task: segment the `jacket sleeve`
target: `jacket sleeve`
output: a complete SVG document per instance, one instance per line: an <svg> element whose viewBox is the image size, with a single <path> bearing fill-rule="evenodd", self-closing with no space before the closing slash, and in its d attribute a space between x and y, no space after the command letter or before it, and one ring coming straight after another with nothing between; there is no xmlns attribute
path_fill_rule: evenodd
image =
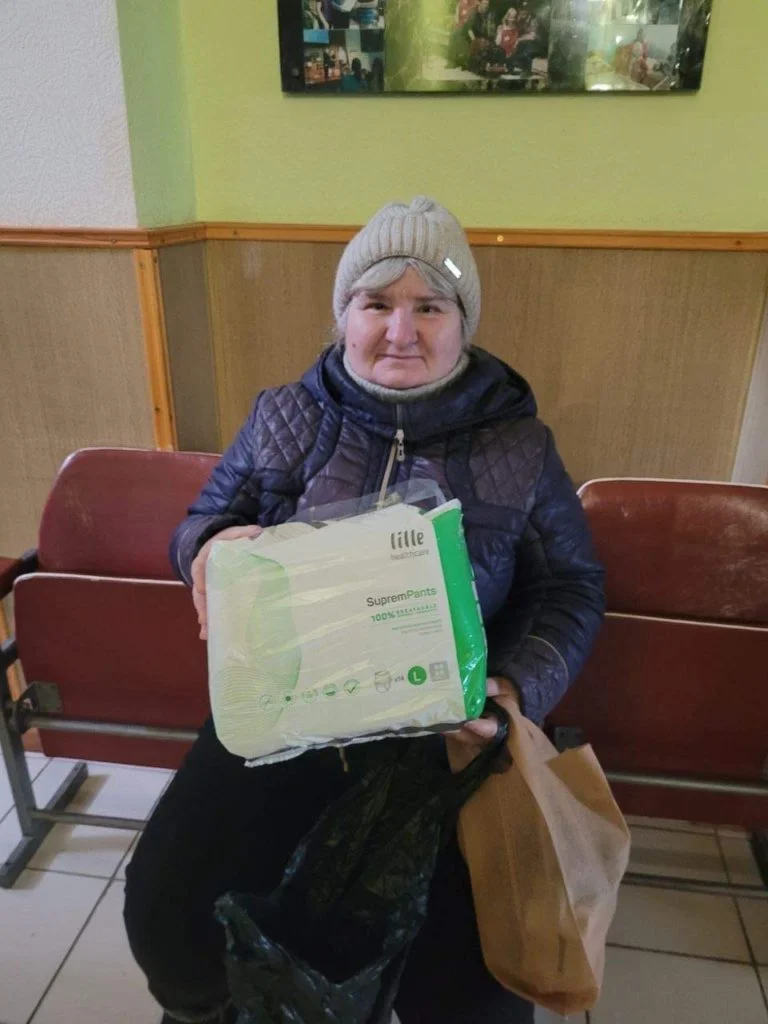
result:
<svg viewBox="0 0 768 1024"><path fill-rule="evenodd" d="M539 723L561 698L582 667L599 630L604 611L603 571L594 554L589 528L580 500L557 452L551 432L547 430L547 446L532 511L518 548L515 575L507 603L488 625L489 674L508 677L519 690L523 714Z"/></svg>
<svg viewBox="0 0 768 1024"><path fill-rule="evenodd" d="M170 558L173 569L184 582L191 586L191 564L202 546L208 539L228 527L257 523L260 508L259 493L253 481L258 399L251 413L230 447L224 454L199 496L189 509L187 517L176 529L171 539Z"/></svg>

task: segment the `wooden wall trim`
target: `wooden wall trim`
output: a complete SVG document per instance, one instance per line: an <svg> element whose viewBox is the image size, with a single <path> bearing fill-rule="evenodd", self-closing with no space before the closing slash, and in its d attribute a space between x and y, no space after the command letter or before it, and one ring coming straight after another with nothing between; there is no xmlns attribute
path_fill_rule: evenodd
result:
<svg viewBox="0 0 768 1024"><path fill-rule="evenodd" d="M0 226L0 246L22 246L64 248L149 248L149 231L140 229L38 228L20 228Z"/></svg>
<svg viewBox="0 0 768 1024"><path fill-rule="evenodd" d="M466 228L471 245L482 246L524 248L557 248L647 250L768 252L768 233L662 232L610 230L606 231L571 229L512 229ZM354 226L301 225L212 222L206 225L206 238L220 240L340 243L348 242L360 228Z"/></svg>
<svg viewBox="0 0 768 1024"><path fill-rule="evenodd" d="M145 346L146 361L153 415L154 440L157 447L164 450L176 450L178 446L176 427L170 381L170 371L164 309L162 300L157 251L137 249L134 254L139 299Z"/></svg>
<svg viewBox="0 0 768 1024"><path fill-rule="evenodd" d="M207 225L199 223L152 229L133 229L127 228L105 229L75 228L20 228L0 226L0 246L27 246L45 248L71 248L150 249L205 240L207 236Z"/></svg>
<svg viewBox="0 0 768 1024"><path fill-rule="evenodd" d="M0 226L0 246L13 246L150 249L209 240L346 243L359 227L340 225L268 224L228 222L201 222L191 224L149 229L99 229L17 228ZM502 247L701 251L768 252L768 232L666 232L618 230L467 228L470 244L478 246Z"/></svg>
<svg viewBox="0 0 768 1024"><path fill-rule="evenodd" d="M212 240L267 241L290 242L346 243L358 232L361 226L345 225L279 224L261 223L211 222L206 225L206 238Z"/></svg>
<svg viewBox="0 0 768 1024"><path fill-rule="evenodd" d="M567 248L590 249L644 250L768 252L768 233L692 232L601 231L585 230L514 229L509 232L484 229L467 229L470 244L480 246L507 246L521 248Z"/></svg>

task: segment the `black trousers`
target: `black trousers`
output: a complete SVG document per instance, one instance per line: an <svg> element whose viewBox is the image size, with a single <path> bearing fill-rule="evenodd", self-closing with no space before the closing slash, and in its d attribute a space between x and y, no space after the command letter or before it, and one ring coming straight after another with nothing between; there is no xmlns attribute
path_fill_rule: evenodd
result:
<svg viewBox="0 0 768 1024"><path fill-rule="evenodd" d="M182 1020L201 1020L227 1002L228 995L223 962L224 932L213 916L214 901L226 890L267 893L278 884L288 858L327 804L354 782L355 750L350 751L351 774L345 773L336 749L315 751L281 764L250 769L221 746L209 720L150 818L126 872L125 922L132 952L147 977L151 993L165 1009ZM481 953L467 869L455 841L440 855L430 897L427 921L411 949L395 1008L403 1024L533 1024L533 1005L504 990L487 971Z"/></svg>

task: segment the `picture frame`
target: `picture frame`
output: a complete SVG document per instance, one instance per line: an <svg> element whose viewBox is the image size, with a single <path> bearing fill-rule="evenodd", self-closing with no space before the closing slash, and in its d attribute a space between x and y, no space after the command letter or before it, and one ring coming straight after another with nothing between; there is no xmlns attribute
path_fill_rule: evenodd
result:
<svg viewBox="0 0 768 1024"><path fill-rule="evenodd" d="M282 89L289 93L370 97L386 94L431 93L489 95L567 93L629 93L637 95L695 91L700 89L713 0L278 0Z"/></svg>

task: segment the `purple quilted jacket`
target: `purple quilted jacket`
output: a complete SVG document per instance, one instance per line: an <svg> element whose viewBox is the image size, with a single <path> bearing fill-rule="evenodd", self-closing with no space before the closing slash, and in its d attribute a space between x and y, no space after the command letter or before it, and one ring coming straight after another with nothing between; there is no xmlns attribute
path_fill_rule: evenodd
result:
<svg viewBox="0 0 768 1024"><path fill-rule="evenodd" d="M204 541L228 526L256 523L266 527L285 521L305 506L321 505L378 491L389 470L391 484L422 477L435 480L447 496L459 499L463 506L466 535L489 641L489 674L506 676L518 686L525 715L540 722L579 672L599 628L604 608L603 571L594 556L588 528L578 497L558 455L551 433L536 417L536 403L526 381L494 356L475 348L467 372L447 390L418 401L393 406L363 391L345 372L339 350L329 349L299 382L263 391L257 398L251 414L174 535L170 553L176 571L189 584L191 563Z"/></svg>

